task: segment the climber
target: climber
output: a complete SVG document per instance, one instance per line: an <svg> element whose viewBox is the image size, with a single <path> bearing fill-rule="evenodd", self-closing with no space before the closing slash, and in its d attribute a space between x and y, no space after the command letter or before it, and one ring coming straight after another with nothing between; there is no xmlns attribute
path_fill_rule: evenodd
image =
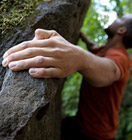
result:
<svg viewBox="0 0 132 140"><path fill-rule="evenodd" d="M62 124L62 140L69 140L73 139L80 140L112 140L116 137L117 130L119 123L118 117L122 96L128 80L130 75L131 60L126 50L132 47L132 14L127 14L120 19L116 19L105 31L108 35L108 39L106 45L102 47L98 47L95 43L90 42L85 36L85 35L81 33L81 37L86 43L90 51L86 51L76 45L72 44L66 40L60 35L56 31L50 30L37 29L35 32L35 36L32 40L23 42L9 49L3 56L2 66L9 68L14 71L18 71L28 69L31 76L37 78L64 78L78 71L83 75L83 79L80 92L80 98L78 110L76 117L70 118L65 119Z"/></svg>

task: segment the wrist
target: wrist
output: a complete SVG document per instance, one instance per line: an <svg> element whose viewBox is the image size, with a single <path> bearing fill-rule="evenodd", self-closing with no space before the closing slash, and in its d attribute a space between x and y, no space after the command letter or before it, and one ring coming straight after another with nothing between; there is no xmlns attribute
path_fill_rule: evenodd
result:
<svg viewBox="0 0 132 140"><path fill-rule="evenodd" d="M89 56L88 55L89 52L84 50L84 49L78 46L76 47L78 50L78 57L77 61L78 65L77 70L78 72L82 73L82 70L83 72L86 68L87 69L88 62L87 61Z"/></svg>
<svg viewBox="0 0 132 140"><path fill-rule="evenodd" d="M78 70L78 72L84 76L85 77L87 77L90 70L91 72L93 69L93 63L92 63L94 59L94 55L91 53L82 49L81 53L80 51L81 55L80 53L81 58L81 62L80 66Z"/></svg>

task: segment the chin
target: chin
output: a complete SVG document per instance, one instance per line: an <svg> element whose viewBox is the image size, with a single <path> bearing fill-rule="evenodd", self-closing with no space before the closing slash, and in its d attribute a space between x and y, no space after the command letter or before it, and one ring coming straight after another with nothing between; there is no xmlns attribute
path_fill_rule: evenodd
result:
<svg viewBox="0 0 132 140"><path fill-rule="evenodd" d="M105 29L104 30L108 36L109 38L113 38L114 35L110 28L109 27Z"/></svg>

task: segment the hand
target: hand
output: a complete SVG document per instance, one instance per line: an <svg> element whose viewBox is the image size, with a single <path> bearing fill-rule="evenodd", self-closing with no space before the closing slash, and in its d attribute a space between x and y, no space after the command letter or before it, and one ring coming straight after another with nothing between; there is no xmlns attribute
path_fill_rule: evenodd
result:
<svg viewBox="0 0 132 140"><path fill-rule="evenodd" d="M86 41L87 39L86 35L82 32L80 32L80 37L85 43L85 39Z"/></svg>
<svg viewBox="0 0 132 140"><path fill-rule="evenodd" d="M97 44L90 41L87 37L83 32L80 32L80 37L82 40L83 41L86 43L87 47L88 50L92 52L93 52L97 49L99 48Z"/></svg>
<svg viewBox="0 0 132 140"><path fill-rule="evenodd" d="M51 31L39 29L38 28L35 32L35 36L33 40L24 42L17 45L13 47L6 52L5 53L3 57L4 59L2 63L3 67L8 67L12 70L14 71L18 71L22 70L29 69L29 74L34 77L39 78L52 78L50 77L62 78L66 77L81 69L83 60L83 54L84 50L72 44L67 41L55 31Z"/></svg>

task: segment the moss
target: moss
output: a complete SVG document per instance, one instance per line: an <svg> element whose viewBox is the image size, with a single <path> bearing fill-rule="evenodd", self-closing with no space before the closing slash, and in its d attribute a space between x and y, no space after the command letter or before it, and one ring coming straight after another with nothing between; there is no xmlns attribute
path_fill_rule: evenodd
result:
<svg viewBox="0 0 132 140"><path fill-rule="evenodd" d="M1 0L0 3L0 32L1 37L7 33L5 32L7 32L13 28L15 27L22 26L24 22L24 20L35 12L37 11L33 10L37 7L40 2L45 1L52 1L50 0Z"/></svg>

